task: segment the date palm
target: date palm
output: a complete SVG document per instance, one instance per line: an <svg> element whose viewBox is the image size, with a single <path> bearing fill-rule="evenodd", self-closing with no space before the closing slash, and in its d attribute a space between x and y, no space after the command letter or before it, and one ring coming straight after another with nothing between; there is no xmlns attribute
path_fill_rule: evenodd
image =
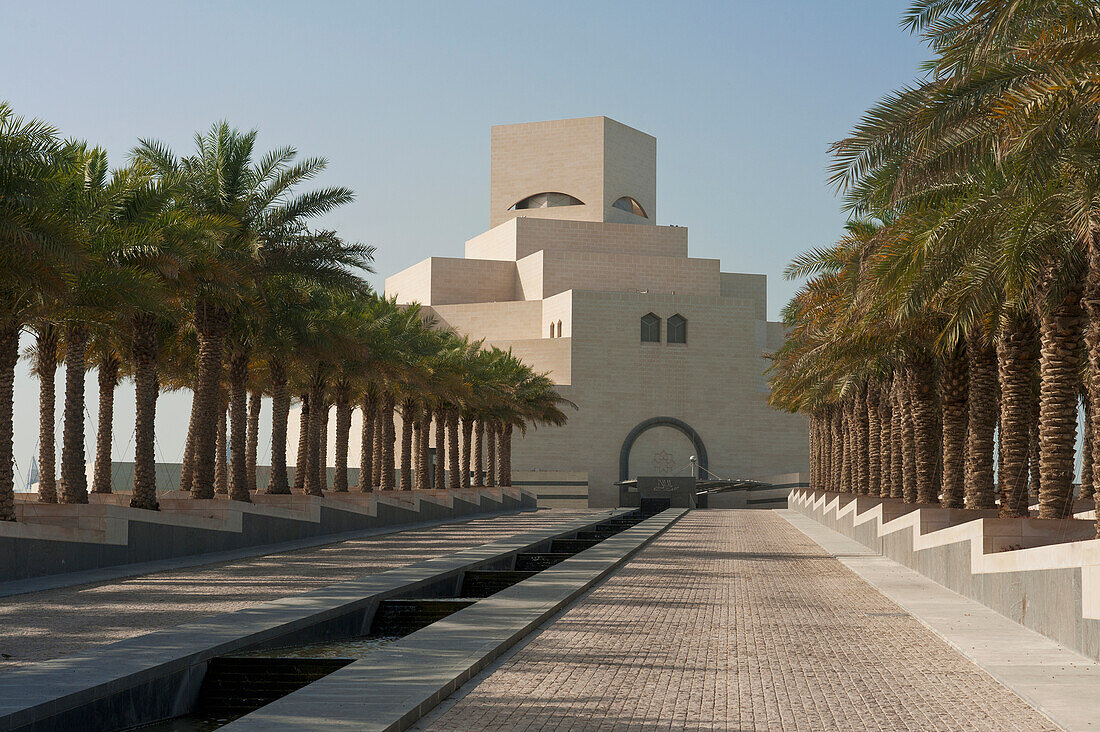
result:
<svg viewBox="0 0 1100 732"><path fill-rule="evenodd" d="M84 376L87 366L86 359L93 331L100 326L106 327L125 303L150 303L153 286L147 271L133 266L123 257L129 244L125 230L134 201L142 199L145 177L133 169L122 169L109 174L105 150L79 143L69 145L74 164L58 181L56 202L68 220L82 254L80 261L66 272L66 283L51 303L52 316L64 328L65 377L64 420L59 500L64 503L87 503L88 495L85 467L84 395Z"/></svg>
<svg viewBox="0 0 1100 732"><path fill-rule="evenodd" d="M8 103L0 101L0 520L14 520L13 422L15 369L19 356L19 335L37 305L64 286L63 273L79 261L80 253L73 240L68 222L53 203L57 198L56 186L59 176L73 163L69 151L60 143L56 129L36 119L28 120L17 115Z"/></svg>
<svg viewBox="0 0 1100 732"><path fill-rule="evenodd" d="M192 294L193 319L200 345L196 367L193 408L195 414L194 481L190 488L194 498L212 498L217 404L225 346L235 316L242 317L255 297L258 278L293 262L305 270L316 262L292 249L305 231L305 222L351 200L351 191L333 186L293 196L293 188L323 172L326 162L318 157L297 162L294 148L283 147L254 160L257 131L242 132L223 122L214 125L205 135L195 135L195 153L178 158L165 144L143 139L133 155L177 188L181 200L194 212L233 220L236 230L226 234L204 262ZM229 349L235 360L232 392L237 403L243 400L240 382L247 379L247 340L241 337L249 328L238 327ZM243 499L247 496L243 458L235 470L235 497ZM233 432L243 436L246 417L243 404L236 404ZM321 268L327 272L337 272L340 268L334 265Z"/></svg>

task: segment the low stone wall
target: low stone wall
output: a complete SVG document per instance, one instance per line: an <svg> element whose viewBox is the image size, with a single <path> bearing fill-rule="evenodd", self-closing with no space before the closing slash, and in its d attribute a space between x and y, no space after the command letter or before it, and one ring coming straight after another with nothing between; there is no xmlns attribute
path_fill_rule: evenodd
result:
<svg viewBox="0 0 1100 732"><path fill-rule="evenodd" d="M997 510L981 511L946 509L936 506L905 504L896 500L796 488L788 499L789 507L961 594L977 601L1015 621L1089 657L1100 661L1100 540L1095 539L1095 524L1090 520L1075 519L1057 520L997 518Z"/></svg>
<svg viewBox="0 0 1100 732"><path fill-rule="evenodd" d="M125 505L130 496L117 495L93 496L90 505L46 504L29 501L16 502L17 522L0 522L0 583L49 575L251 548L322 537L535 508L535 497L525 490L500 488L452 492L432 491L357 493L328 493L324 496L254 494L252 504L224 499L195 500L177 492L160 495L161 511L138 510Z"/></svg>

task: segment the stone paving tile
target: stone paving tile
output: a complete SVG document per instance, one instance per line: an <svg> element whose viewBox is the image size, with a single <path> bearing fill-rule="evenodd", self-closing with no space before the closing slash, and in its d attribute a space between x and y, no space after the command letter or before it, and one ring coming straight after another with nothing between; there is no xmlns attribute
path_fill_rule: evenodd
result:
<svg viewBox="0 0 1100 732"><path fill-rule="evenodd" d="M520 649L466 685L416 728L436 730L1025 730L1056 730L1050 721L957 652L781 518L769 511L694 511Z"/></svg>
<svg viewBox="0 0 1100 732"><path fill-rule="evenodd" d="M117 580L25 594L0 599L0 672L26 663L68 655L149 632L355 578L412 564L590 513L584 509L555 509L506 515L346 541L335 544Z"/></svg>

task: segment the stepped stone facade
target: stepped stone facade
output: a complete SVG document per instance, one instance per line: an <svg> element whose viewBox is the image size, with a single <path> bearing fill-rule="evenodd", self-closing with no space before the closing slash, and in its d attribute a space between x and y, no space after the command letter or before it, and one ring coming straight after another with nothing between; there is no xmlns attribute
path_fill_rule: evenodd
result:
<svg viewBox="0 0 1100 732"><path fill-rule="evenodd" d="M602 116L492 128L490 230L466 242L465 257L432 257L386 279L385 291L402 302L420 302L434 312L443 325L511 351L541 371L549 372L563 395L579 406L564 428L541 427L513 440L513 466L516 471L571 471L587 475L589 501L592 506L614 505L618 496L617 480L638 475L689 475L691 456L717 477L761 478L808 469L807 426L803 417L775 412L766 405L765 353L781 345L782 324L766 321L766 276L721 272L719 259L689 258L687 228L656 225L656 138Z"/></svg>

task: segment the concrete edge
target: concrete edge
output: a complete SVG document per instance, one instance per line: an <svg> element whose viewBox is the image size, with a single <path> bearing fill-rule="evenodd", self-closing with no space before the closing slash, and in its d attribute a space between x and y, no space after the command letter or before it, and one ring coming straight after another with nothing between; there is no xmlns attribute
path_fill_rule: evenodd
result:
<svg viewBox="0 0 1100 732"><path fill-rule="evenodd" d="M1100 699L1095 692L1100 682L1100 664L1039 633L1024 627L976 601L958 594L917 572L888 558L794 510L777 510L779 515L957 651L1064 730L1094 730L1100 727Z"/></svg>
<svg viewBox="0 0 1100 732"><path fill-rule="evenodd" d="M227 730L328 730L345 729L397 731L406 729L519 641L591 589L679 520L688 509L669 509L566 560L384 648L223 727ZM364 698L363 689L370 689L370 695Z"/></svg>

